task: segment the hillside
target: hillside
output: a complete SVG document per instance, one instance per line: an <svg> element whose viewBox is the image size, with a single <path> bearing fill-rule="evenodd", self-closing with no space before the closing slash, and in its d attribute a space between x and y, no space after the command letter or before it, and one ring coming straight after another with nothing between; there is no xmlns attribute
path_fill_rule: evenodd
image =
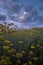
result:
<svg viewBox="0 0 43 65"><path fill-rule="evenodd" d="M0 26L0 65L43 65L43 28L34 28L26 30L21 29L19 30L13 29L9 29L11 28L1 25Z"/></svg>

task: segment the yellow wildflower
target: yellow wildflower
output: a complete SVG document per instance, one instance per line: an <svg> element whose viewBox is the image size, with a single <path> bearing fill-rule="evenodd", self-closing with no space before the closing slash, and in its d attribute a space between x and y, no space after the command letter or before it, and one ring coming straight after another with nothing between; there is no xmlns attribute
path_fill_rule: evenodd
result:
<svg viewBox="0 0 43 65"><path fill-rule="evenodd" d="M14 46L13 42L11 45L10 43L10 46Z"/></svg>
<svg viewBox="0 0 43 65"><path fill-rule="evenodd" d="M21 64L21 60L17 60L16 64L17 62L17 64Z"/></svg>
<svg viewBox="0 0 43 65"><path fill-rule="evenodd" d="M6 57L6 60L9 61L11 59L8 57Z"/></svg>
<svg viewBox="0 0 43 65"><path fill-rule="evenodd" d="M31 65L32 65L32 61L29 61L28 64Z"/></svg>
<svg viewBox="0 0 43 65"><path fill-rule="evenodd" d="M30 56L31 55L35 53L32 51L29 52Z"/></svg>
<svg viewBox="0 0 43 65"><path fill-rule="evenodd" d="M33 57L33 60L37 61L38 59L38 57Z"/></svg>
<svg viewBox="0 0 43 65"><path fill-rule="evenodd" d="M37 48L33 45L29 48L33 48L31 49L35 48Z"/></svg>
<svg viewBox="0 0 43 65"><path fill-rule="evenodd" d="M21 51L22 54L25 54L25 51Z"/></svg>
<svg viewBox="0 0 43 65"><path fill-rule="evenodd" d="M19 41L19 44L22 44L23 42L24 41Z"/></svg>
<svg viewBox="0 0 43 65"><path fill-rule="evenodd" d="M6 39L2 36L0 36L0 40L2 41Z"/></svg>
<svg viewBox="0 0 43 65"><path fill-rule="evenodd" d="M6 40L2 42L7 43L9 44L11 42L8 40Z"/></svg>
<svg viewBox="0 0 43 65"><path fill-rule="evenodd" d="M12 55L14 53L16 53L16 49L11 48L13 49L9 50L8 49L8 53Z"/></svg>
<svg viewBox="0 0 43 65"><path fill-rule="evenodd" d="M11 48L8 46L3 46L3 49L7 50Z"/></svg>
<svg viewBox="0 0 43 65"><path fill-rule="evenodd" d="M18 58L22 58L23 54L22 56L22 53L16 53L16 57Z"/></svg>
<svg viewBox="0 0 43 65"><path fill-rule="evenodd" d="M1 56L1 59L4 59L5 57L6 56Z"/></svg>

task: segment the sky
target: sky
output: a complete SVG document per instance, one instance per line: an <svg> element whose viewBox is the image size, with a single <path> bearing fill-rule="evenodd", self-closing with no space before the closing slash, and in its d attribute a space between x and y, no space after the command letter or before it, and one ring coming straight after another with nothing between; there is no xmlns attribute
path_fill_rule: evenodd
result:
<svg viewBox="0 0 43 65"><path fill-rule="evenodd" d="M6 22L9 23L13 23L19 27L25 27L23 28L34 27L43 27L43 0L0 0L0 23Z"/></svg>

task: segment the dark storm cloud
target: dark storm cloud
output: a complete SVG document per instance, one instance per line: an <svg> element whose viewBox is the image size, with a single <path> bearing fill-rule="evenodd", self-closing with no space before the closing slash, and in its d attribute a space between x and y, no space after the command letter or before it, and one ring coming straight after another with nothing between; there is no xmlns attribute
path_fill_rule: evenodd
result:
<svg viewBox="0 0 43 65"><path fill-rule="evenodd" d="M20 12L20 6L16 4L15 4L10 7L12 7L11 10L12 12L16 13Z"/></svg>
<svg viewBox="0 0 43 65"><path fill-rule="evenodd" d="M39 7L37 7L35 8L34 6L26 4L24 7L26 12L28 12L28 17L27 15L25 19L26 20L22 21L27 23L30 22L34 22L35 23L36 21L37 24L41 23L39 24L43 23L43 16L39 15ZM42 7L41 5L40 10L43 10L43 6ZM41 13L41 12L40 11L40 13Z"/></svg>
<svg viewBox="0 0 43 65"><path fill-rule="evenodd" d="M15 2L19 2L21 0L0 0L0 1L4 2L11 1Z"/></svg>
<svg viewBox="0 0 43 65"><path fill-rule="evenodd" d="M16 17L12 16L14 13L18 14L20 12L21 8L22 7L18 4L19 2L19 0L0 0L1 8L2 6L3 10L5 10L7 14L8 17L12 20L16 19L14 18Z"/></svg>
<svg viewBox="0 0 43 65"><path fill-rule="evenodd" d="M3 0L5 1L1 0L0 4L1 3L2 3L1 6L6 10L10 11L11 12L15 12L16 13L20 11L20 7L17 2L20 0Z"/></svg>
<svg viewBox="0 0 43 65"><path fill-rule="evenodd" d="M13 16L11 15L15 13L18 14L20 12L22 7L20 7L22 6L17 3L19 0L3 0L5 1L1 0L2 1L4 2L4 5L3 5L5 9L6 10L7 10L8 17L13 20L16 18ZM34 9L34 7L30 5L26 4L27 5L22 4L24 9L25 9L26 12L29 12L29 16L28 14L25 18L26 19L22 21L28 21L28 22L32 20L32 18L34 18L38 15L38 11ZM15 4L15 2L16 2L16 3Z"/></svg>
<svg viewBox="0 0 43 65"><path fill-rule="evenodd" d="M42 22L43 22L43 16L38 16L38 18L37 19Z"/></svg>
<svg viewBox="0 0 43 65"><path fill-rule="evenodd" d="M26 4L25 6L24 4L25 11L28 12L33 15L38 15L38 11L37 8L34 7L34 6Z"/></svg>
<svg viewBox="0 0 43 65"><path fill-rule="evenodd" d="M39 10L42 10L43 12L43 6L41 6L40 5Z"/></svg>
<svg viewBox="0 0 43 65"><path fill-rule="evenodd" d="M14 2L19 2L21 0L11 0Z"/></svg>
<svg viewBox="0 0 43 65"><path fill-rule="evenodd" d="M21 21L24 22L35 22L36 21L39 14L38 10L31 6L29 4L28 8L27 5L24 7L26 12L29 13L25 16L25 20Z"/></svg>
<svg viewBox="0 0 43 65"><path fill-rule="evenodd" d="M2 14L4 13L5 10L6 16L5 15L0 15L0 20L6 20L6 16L9 17L7 19L10 19L10 20L15 21L17 22L18 21L18 22L22 22L25 25L25 22L26 24L30 23L31 25L33 25L33 26L36 25L37 26L39 24L43 23L43 16L42 15L38 15L41 14L41 11L43 11L43 7L41 3L43 3L43 0L0 0L0 6L1 8L0 8L0 12L2 10ZM20 16L25 18L24 19L22 17L20 21ZM36 24L31 24L31 23L36 23ZM26 12L26 15L23 13ZM21 10L23 10L21 11ZM40 11L40 10L42 10ZM16 15L18 15L16 16ZM34 5L35 5L35 6ZM3 9L3 10L2 9ZM39 11L40 11L40 12Z"/></svg>
<svg viewBox="0 0 43 65"><path fill-rule="evenodd" d="M1 21L5 21L6 20L6 16L4 15L0 15L0 19Z"/></svg>
<svg viewBox="0 0 43 65"><path fill-rule="evenodd" d="M33 9L33 7L27 4L25 4L24 7L27 12L28 12Z"/></svg>

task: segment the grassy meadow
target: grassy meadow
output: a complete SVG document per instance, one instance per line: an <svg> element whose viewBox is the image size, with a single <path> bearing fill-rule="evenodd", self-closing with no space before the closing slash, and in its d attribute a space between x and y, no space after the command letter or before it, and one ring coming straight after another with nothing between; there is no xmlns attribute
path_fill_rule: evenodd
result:
<svg viewBox="0 0 43 65"><path fill-rule="evenodd" d="M12 29L9 27L9 24L8 26L0 24L0 65L43 65L43 28L35 28L24 30L26 29L19 29L17 30L16 28Z"/></svg>

